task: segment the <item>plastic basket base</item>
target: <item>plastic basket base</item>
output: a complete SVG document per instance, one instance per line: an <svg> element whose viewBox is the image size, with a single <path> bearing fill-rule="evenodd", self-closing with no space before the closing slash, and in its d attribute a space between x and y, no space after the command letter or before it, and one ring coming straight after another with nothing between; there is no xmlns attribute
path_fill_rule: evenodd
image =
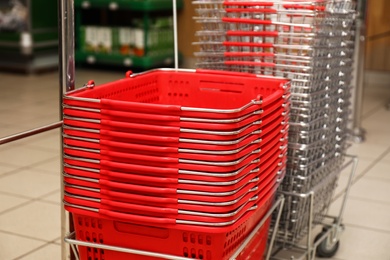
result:
<svg viewBox="0 0 390 260"><path fill-rule="evenodd" d="M80 246L78 247L80 260L126 260L130 259L135 260L156 260L162 258L148 256L125 253L111 250L106 250L90 247ZM270 223L270 219L268 219L255 235L250 242L235 259L238 260L254 260L252 259L261 260L263 259L267 248L268 231ZM202 249L202 245L195 245L200 242L198 236L198 241L193 241L191 234L189 239L187 242L188 246L183 246L179 247L179 243L177 243L177 253L181 253L180 257L185 257L197 259L211 260L224 259L230 259L228 254L224 258L214 257L212 251L207 249ZM94 237L95 232L91 232L92 237L85 237L90 242L96 241L98 243L103 240L103 236ZM238 245L229 245L226 243L227 247L226 249L230 254L235 253L230 249L235 247ZM148 244L147 239L144 244ZM80 214L77 218L81 218ZM85 221L89 221L86 218ZM185 240L184 236L182 240Z"/></svg>
<svg viewBox="0 0 390 260"><path fill-rule="evenodd" d="M251 231L270 208L274 200L273 194L262 207L248 217L234 224L229 228L206 228L198 226L182 226L179 228L167 228L115 221L109 219L97 218L74 213L73 217L77 240L122 247L161 253L191 258L209 260L228 260L232 255L243 242ZM160 259L149 256L133 255L125 253L109 250L105 250L82 246L79 246L79 255L81 260L123 260L128 259L143 260ZM267 220L258 231L245 250L244 249L236 259L253 259L252 256L262 256L265 250L270 220Z"/></svg>

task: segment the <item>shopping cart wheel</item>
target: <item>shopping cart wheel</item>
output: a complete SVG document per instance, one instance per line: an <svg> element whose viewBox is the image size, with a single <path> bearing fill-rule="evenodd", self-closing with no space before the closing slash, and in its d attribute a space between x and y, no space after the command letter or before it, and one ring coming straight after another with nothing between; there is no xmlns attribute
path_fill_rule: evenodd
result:
<svg viewBox="0 0 390 260"><path fill-rule="evenodd" d="M318 246L316 252L316 254L318 257L329 258L333 257L336 253L339 247L339 245L340 243L338 239L337 242L332 242L331 236L327 235L329 236L322 240L322 241ZM318 234L315 238L315 242L319 240L325 233L327 231L322 231L322 232Z"/></svg>

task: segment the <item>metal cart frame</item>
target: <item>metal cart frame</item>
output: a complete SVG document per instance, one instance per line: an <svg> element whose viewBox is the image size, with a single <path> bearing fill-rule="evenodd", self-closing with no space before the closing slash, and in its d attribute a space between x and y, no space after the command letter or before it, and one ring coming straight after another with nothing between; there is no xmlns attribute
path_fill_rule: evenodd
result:
<svg viewBox="0 0 390 260"><path fill-rule="evenodd" d="M342 222L348 196L356 171L358 160L359 159L355 156L346 155L349 159L342 167L339 171L335 171L325 178L322 182L327 182L330 179L337 176L343 170L351 165L351 169L346 187L343 191L343 199L337 216L324 215L324 219L328 219L332 221L323 221L319 223L315 223L314 212L314 206L315 208L314 200L317 190L321 187L321 183L315 187L308 193L296 193L282 192L286 197L290 196L309 200L309 211L307 223L307 234L305 240L304 238L305 245L292 244L287 248L296 254L287 259L299 259L314 260L318 249L324 250L334 254L338 250L340 236L344 229ZM287 258L276 256L280 251L284 249L286 245L280 244L279 246L276 241L274 249L272 247L271 260L282 260ZM322 227L322 231L317 235L313 243L313 224L317 224Z"/></svg>

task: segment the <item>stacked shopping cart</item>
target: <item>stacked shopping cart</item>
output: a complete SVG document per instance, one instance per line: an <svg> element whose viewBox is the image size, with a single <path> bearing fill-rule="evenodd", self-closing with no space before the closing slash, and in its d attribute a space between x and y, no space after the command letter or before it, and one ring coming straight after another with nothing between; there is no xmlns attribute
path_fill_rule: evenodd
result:
<svg viewBox="0 0 390 260"><path fill-rule="evenodd" d="M84 88L68 93L64 98L64 124L63 128L64 152L64 207L73 214L76 236L78 240L114 246L200 259L228 259L272 206L279 181L284 176L287 158L287 141L289 106L289 85L287 80L258 77L252 74L206 71L157 70L136 75L128 74L126 79L96 86L91 82ZM79 247L81 259L109 260L128 259L130 255L116 251ZM248 254L262 256L267 242L269 219L253 240L252 246L241 254L241 259L246 259ZM153 259L145 256L134 256L130 259Z"/></svg>
<svg viewBox="0 0 390 260"><path fill-rule="evenodd" d="M291 79L291 109L289 135L287 173L280 189L285 195L286 201L279 229L279 240L286 244L296 244L308 231L308 222L319 223L327 210L336 185L346 146L346 141L350 102L350 85L352 70L354 6L351 0L276 0L268 1L214 0L193 0L197 13L195 19L201 26L201 30L197 32L199 50L196 54L199 68L245 72ZM314 193L313 214L310 214L310 192Z"/></svg>

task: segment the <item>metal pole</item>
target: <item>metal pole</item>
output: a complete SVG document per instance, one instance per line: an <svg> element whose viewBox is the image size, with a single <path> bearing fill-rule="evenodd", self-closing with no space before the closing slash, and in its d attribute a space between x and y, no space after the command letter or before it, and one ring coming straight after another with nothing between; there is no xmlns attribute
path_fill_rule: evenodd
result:
<svg viewBox="0 0 390 260"><path fill-rule="evenodd" d="M348 183L346 187L346 188L340 209L339 215L336 220L336 224L335 222L337 228L336 231L337 232L335 237L338 238L339 236L339 227L341 226L342 220L344 213L351 186L352 186L356 172L357 167L358 163L358 157L356 156L346 155L346 157L351 157L352 159L352 161L345 166L347 166L351 163L352 163L352 167L351 172L348 179Z"/></svg>
<svg viewBox="0 0 390 260"><path fill-rule="evenodd" d="M313 232L312 228L312 224L314 221L314 215L313 217L314 211L314 198L315 194L312 190L309 194L310 198L309 205L309 214L308 225L307 244L307 259L310 260L314 259L313 255L311 254L314 254L312 246L312 232Z"/></svg>
<svg viewBox="0 0 390 260"><path fill-rule="evenodd" d="M60 101L60 109L61 121L62 119L62 100L63 94L69 91L74 90L75 86L74 42L74 0L58 0L59 36L59 75L60 87L59 91ZM61 238L64 239L68 231L68 215L63 207L61 207ZM69 251L64 241L61 241L61 259L64 260L68 259ZM61 199L64 194L64 185L61 178ZM62 154L61 163L61 174L63 171L63 156ZM63 143L61 139L61 151Z"/></svg>
<svg viewBox="0 0 390 260"><path fill-rule="evenodd" d="M365 130L362 128L361 123L362 108L364 84L365 57L366 27L366 18L367 0L358 0L357 7L356 31L355 40L355 69L354 96L354 104L353 115L352 130L353 138L354 142L360 143L365 141Z"/></svg>
<svg viewBox="0 0 390 260"><path fill-rule="evenodd" d="M5 137L1 138L0 139L0 145L15 141L31 136L41 133L58 128L62 125L62 122L58 122L40 127L23 132L22 132Z"/></svg>
<svg viewBox="0 0 390 260"><path fill-rule="evenodd" d="M174 68L177 69L178 69L178 62L179 64L178 57L178 40L177 23L177 2L176 0L172 0L173 8L173 23L174 41Z"/></svg>

